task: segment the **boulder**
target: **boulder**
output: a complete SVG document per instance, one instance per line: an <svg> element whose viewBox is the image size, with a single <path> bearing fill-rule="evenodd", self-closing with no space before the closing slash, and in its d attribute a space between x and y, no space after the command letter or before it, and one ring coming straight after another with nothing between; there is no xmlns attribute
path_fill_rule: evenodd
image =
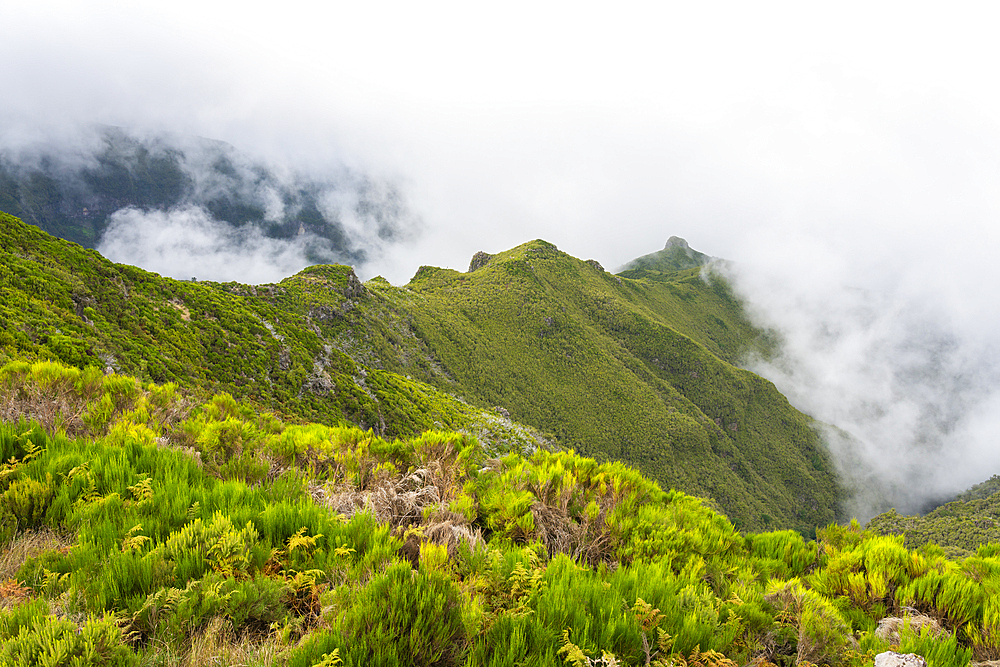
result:
<svg viewBox="0 0 1000 667"><path fill-rule="evenodd" d="M927 667L927 662L923 657L913 653L903 654L890 651L887 651L875 656L874 667Z"/></svg>

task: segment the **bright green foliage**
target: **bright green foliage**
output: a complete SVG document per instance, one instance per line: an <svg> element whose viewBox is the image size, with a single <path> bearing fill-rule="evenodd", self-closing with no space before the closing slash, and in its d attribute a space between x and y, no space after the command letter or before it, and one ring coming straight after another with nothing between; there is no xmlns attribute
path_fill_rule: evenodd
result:
<svg viewBox="0 0 1000 667"><path fill-rule="evenodd" d="M95 252L55 238L11 216L0 212L0 363L6 359L55 360L82 369L78 378L46 390L85 395L105 381L99 369L112 369L169 387L171 382L213 393L224 391L273 411L332 424L348 421L390 437L416 434L436 425L466 429L496 440L499 451L536 446L538 437L529 430L499 419L423 383L383 370L377 359L358 354L356 360L338 348L335 329L316 327L325 320L324 311L284 307L288 296L298 295L295 279L260 289L241 285L178 281L107 261ZM349 267L316 267L299 275L341 307L356 286L365 292ZM74 432L103 429L121 407L98 401L81 415L72 402L61 410L63 419L84 421ZM32 395L17 395L7 411L31 412ZM322 273L329 276L321 282L309 278ZM48 403L47 409L60 408L58 401ZM149 398L155 404L163 396Z"/></svg>
<svg viewBox="0 0 1000 667"><path fill-rule="evenodd" d="M767 587L767 599L777 609L779 621L792 627L797 634L797 664L806 661L812 663L837 664L851 632L849 626L831 601L814 590L806 589L800 580L794 578L790 581L772 580Z"/></svg>
<svg viewBox="0 0 1000 667"><path fill-rule="evenodd" d="M90 617L81 625L50 615L48 606L44 600L36 600L6 613L0 611L0 665L23 667L68 667L82 665L97 667L130 667L139 664L138 656L128 647L122 644L121 632L113 617Z"/></svg>
<svg viewBox="0 0 1000 667"><path fill-rule="evenodd" d="M822 529L819 544L790 531L744 536L697 498L666 490L621 463L602 463L568 452L544 451L492 460L473 437L433 430L412 439L388 441L359 428L285 424L224 394L194 407L159 387L120 381L113 392L95 382L88 401L125 406L101 435L75 439L22 422L0 425L4 494L11 492L12 515L31 518L33 525L72 532L73 548L43 552L23 562L16 582L40 597L0 612L3 649L21 658L44 650L91 651L124 665L141 655L153 658L164 646L186 646L221 621L235 639L252 634L286 646L277 665L368 664L560 665L585 660L595 664L725 667L757 661L862 666L872 651L891 648L873 635L876 621L909 605L945 620L951 637L906 634L900 646L922 650L936 667L998 656L1000 548L989 544L961 563L947 560L940 549L906 550L900 537L875 536L856 525ZM285 470L253 482L228 476L228 463L249 453ZM21 391L43 381L56 388L73 370L50 364L20 369ZM357 511L345 519L305 494L306 489L342 494ZM217 424L230 425L239 438L206 439ZM86 622L50 617L48 599ZM139 403L175 411L170 419L157 419ZM399 561L411 539L419 546L414 561ZM113 612L118 625L100 619ZM129 643L121 648L119 626Z"/></svg>
<svg viewBox="0 0 1000 667"><path fill-rule="evenodd" d="M1000 542L1000 524L994 519L1000 512L1000 492L984 495L997 486L993 479L972 488L967 494L960 494L959 499L940 506L922 516L901 516L894 509L875 517L868 522L867 529L884 534L904 534L907 547L916 548L931 542L946 548L949 554L957 558L969 556L979 545L991 542Z"/></svg>
<svg viewBox="0 0 1000 667"><path fill-rule="evenodd" d="M354 360L351 377L387 424L291 423L287 415L347 413L346 403L315 403L304 392L277 416L261 408L281 392L178 374L180 385L68 366L41 349L69 354L64 341L27 340L0 369L0 545L17 578L0 582L0 664L124 664L196 664L195 650L211 635L235 647L262 642L273 648L255 664L630 665L689 667L811 663L863 667L881 650L919 650L933 667L953 667L1000 656L1000 544L985 544L965 560L951 560L934 544L911 551L900 536L880 536L855 524L822 528L813 542L794 530L744 535L713 507L718 502L738 518L764 510L787 526L819 515L823 461L810 459L811 436L794 437L791 468L753 469L763 440L782 441L769 422L789 419L782 434L810 433L806 419L773 401L772 388L722 361L738 347L735 337L712 342L692 310L684 336L657 315L649 300L714 303L726 313L724 292L699 277L661 274L623 282L538 243L494 257L470 275L423 269L408 290L373 280L364 292L343 267L315 267L276 287L268 303L233 294L247 288L199 285L219 322L250 303L283 323L310 316L320 334L371 360L365 377ZM501 392L528 393L528 378L500 367L551 345L587 362L577 377L622 363L645 388L655 375L659 404L676 409L665 435L677 473L722 490L717 462L759 472L762 497L728 506L751 488L727 476L734 493L707 502L653 480L625 463L539 447L530 431L375 366L386 345L395 350L392 364L444 386L462 387L460 364L431 341L440 334L457 355L468 335L505 385L488 385ZM898 647L874 636L877 621L911 607L943 621L949 636L903 630ZM554 323L520 331L498 306L494 322L476 300L478 291L493 285L501 306L513 308L500 284L521 299L526 323L543 311ZM166 288L155 278L91 258L95 265L132 290ZM572 430L602 423L569 420L565 406L532 398L519 406L566 417L560 439L573 443ZM453 405L467 432L432 427L436 406ZM355 317L383 313L368 339L347 344ZM57 534L65 547L17 551L33 534L28 529ZM618 410L635 431L609 429L630 448L650 422ZM715 428L709 405L737 410L739 429ZM603 390L632 401L646 389L626 388L609 370ZM575 299L550 301L566 274L581 278ZM43 262L35 240L8 252L16 260ZM446 293L464 303L465 329L444 309ZM546 356L539 355L536 379L547 388ZM390 386L410 395L395 413ZM786 495L793 479L802 482L805 496ZM591 319L564 318L555 303ZM59 291L52 285L48 310L56 314ZM429 314L445 318L427 338ZM490 337L501 332L511 346L495 348ZM563 334L528 339L558 324ZM818 477L802 478L805 458ZM607 307L586 309L596 293ZM73 249L53 243L53 257Z"/></svg>
<svg viewBox="0 0 1000 667"><path fill-rule="evenodd" d="M443 372L416 376L477 400L480 404L505 406L514 418L553 433L561 444L602 460L621 460L667 486L712 499L733 519L753 528L792 527L805 533L836 518L840 492L830 458L808 418L794 410L769 382L731 365L754 344L757 336L721 278L702 279L698 270L624 280L558 251L552 244L535 241L494 256L485 266L466 274L424 266L403 290L372 281L369 292L388 301L413 335L398 337L401 350L419 341L435 353ZM397 361L399 370L415 374L421 371ZM350 330L356 340L363 322L359 321Z"/></svg>
<svg viewBox="0 0 1000 667"><path fill-rule="evenodd" d="M466 274L424 267L404 289L376 279L363 286L347 266L314 266L271 286L176 281L105 261L95 253L56 239L4 214L0 246L0 357L61 361L85 369L88 365L119 370L165 385L172 382L213 394L222 392L292 418L334 425L350 422L386 438L411 437L432 428L462 430L478 438L491 454L533 451L544 440L530 428L510 421L506 415L554 436L559 444L602 460L622 460L666 486L711 499L731 518L749 529L792 528L805 534L837 518L842 495L831 462L808 418L793 409L769 382L732 365L760 339L721 277L702 278L698 269L672 271L649 267L622 279L537 241L494 256L485 266ZM200 446L210 466L228 465L223 474L257 482L270 473L267 462L242 447L254 435L239 424L216 419ZM70 434L105 429L124 409L144 410L161 419L151 405L120 406L87 398L88 410L60 409L61 418L78 425ZM16 398L28 409L31 396Z"/></svg>

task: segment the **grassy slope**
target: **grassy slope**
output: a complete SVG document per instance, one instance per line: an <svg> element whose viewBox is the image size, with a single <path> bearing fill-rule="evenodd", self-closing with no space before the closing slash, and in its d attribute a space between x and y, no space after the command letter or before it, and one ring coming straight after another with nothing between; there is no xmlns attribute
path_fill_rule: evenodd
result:
<svg viewBox="0 0 1000 667"><path fill-rule="evenodd" d="M347 266L316 266L270 286L181 282L104 260L97 254L49 236L6 216L0 277L5 319L0 346L16 357L57 359L80 366L114 360L120 369L157 381L178 381L212 390L225 390L285 414L330 423L343 419L391 436L412 435L435 425L470 430L508 446L529 443L533 437L487 411L498 405L515 419L552 434L563 444L597 458L626 461L668 486L712 499L735 521L748 528L791 527L807 532L836 518L839 492L830 462L807 418L793 409L769 382L729 364L757 337L722 280L702 281L696 269L672 273L651 267L626 280L564 254L545 242L533 242L499 255L474 273L423 268L406 288L395 288L379 278L362 286ZM464 396L477 409L446 394Z"/></svg>
<svg viewBox="0 0 1000 667"><path fill-rule="evenodd" d="M792 408L769 382L729 364L755 335L722 283L702 281L696 270L676 273L671 278L624 280L562 253L546 242L536 241L495 256L484 267L470 273L424 267L404 289L371 283L370 288L392 301L440 361L450 385L478 404L508 408L514 418L555 434L561 442L591 456L626 461L668 486L715 499L731 518L755 529L777 524L806 530L834 520L839 491L830 461L806 417Z"/></svg>
<svg viewBox="0 0 1000 667"><path fill-rule="evenodd" d="M391 442L355 428L289 424L222 394L199 406L181 389L51 362L0 365L0 407L13 404L46 416L45 425L0 420L0 665L242 665L286 667L325 665L439 665L443 667L588 664L794 667L801 664L863 667L887 649L924 655L930 667L955 667L1000 658L1000 544L986 545L961 562L950 561L934 546L909 552L898 537L883 537L851 527L828 526L810 543L792 530L745 536L694 497L661 488L619 462L602 464L571 454L540 451L491 460L473 437L438 431ZM879 638L875 627L884 616L911 613L914 606L940 622L949 632L941 636L904 626L897 639Z"/></svg>
<svg viewBox="0 0 1000 667"><path fill-rule="evenodd" d="M331 344L308 318L272 305L287 290L283 285L265 287L267 298L255 294L259 289L232 284L177 281L130 266L113 264L95 252L53 237L0 212L0 352L22 358L56 359L80 367L90 364L111 367L159 382L174 381L212 391L224 390L286 415L329 423L349 421L391 436L413 435L434 426L495 431L492 437L520 439L518 430L421 382L360 364ZM344 289L352 273L348 267L337 267L328 289Z"/></svg>

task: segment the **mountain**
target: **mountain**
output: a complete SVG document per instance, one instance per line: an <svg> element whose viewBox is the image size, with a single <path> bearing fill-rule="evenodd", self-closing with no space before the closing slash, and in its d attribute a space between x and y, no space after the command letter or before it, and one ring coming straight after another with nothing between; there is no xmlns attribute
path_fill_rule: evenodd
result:
<svg viewBox="0 0 1000 667"><path fill-rule="evenodd" d="M403 288L378 279L361 284L348 266L314 266L271 286L176 281L111 261L6 215L0 215L0 665L86 665L97 666L244 664L279 667L409 665L513 667L517 665L829 665L863 667L884 650L919 653L931 667L958 667L999 658L1000 544L984 544L958 562L933 544L910 550L902 538L830 523L810 542L794 529L745 534L708 502L659 484L621 461L592 459L559 447L580 444L610 459L600 428L614 429L636 450L658 425L659 473L687 480L685 467L723 476L724 451L747 470L763 463L756 446L778 457L803 455L800 429L810 425L765 382L728 363L757 340L725 284L701 267L635 279L614 276L538 240L492 257L479 252L467 274L425 267ZM562 427L556 444L506 415ZM760 491L780 499L782 462L774 461ZM557 378L573 383L582 398L558 392ZM729 484L741 485L740 472L730 468ZM774 511L772 522L801 520ZM728 406L718 425L709 415Z"/></svg>
<svg viewBox="0 0 1000 667"><path fill-rule="evenodd" d="M406 287L394 287L379 278L362 285L349 267L319 265L275 284L255 286L179 281L104 260L97 253L52 237L10 216L3 217L2 347L10 357L60 360L81 367L92 364L156 381L227 392L293 418L330 423L352 422L386 437L410 437L434 425L480 433L499 450L536 446L544 438L516 424L524 424L587 456L629 463L664 485L709 498L734 521L749 528L791 527L807 533L836 519L843 494L829 456L808 418L791 407L770 382L732 365L757 337L722 279L700 277L699 268L635 280L609 274L596 263L576 259L539 240L479 261L468 273L423 267Z"/></svg>
<svg viewBox="0 0 1000 667"><path fill-rule="evenodd" d="M994 474L992 478L958 495L955 500L945 503L920 516L902 516L894 509L872 518L865 527L869 530L884 535L904 535L906 545L913 549L932 543L942 547L953 557L963 557L971 555L980 545L1000 541L1000 476Z"/></svg>
<svg viewBox="0 0 1000 667"><path fill-rule="evenodd" d="M341 167L322 178L293 172L244 155L226 142L171 134L143 135L119 127L100 126L83 133L73 148L42 146L0 151L0 208L56 236L90 247L98 247L120 210L163 211L192 206L206 211L206 219L220 221L234 230L255 230L268 239L309 238L308 257L312 262L363 262L368 251L412 233L415 223L396 188Z"/></svg>
<svg viewBox="0 0 1000 667"><path fill-rule="evenodd" d="M759 528L777 524L801 529L835 520L840 491L830 458L807 418L790 406L771 383L732 365L758 338L722 278L702 279L696 269L676 273L664 280L632 280L610 274L595 263L577 260L544 241L534 241L493 257L466 273L423 267L405 288L374 287L413 320L415 334L432 349L451 380L425 376L426 381L457 391L478 404L503 406L516 419L554 434L560 443L599 459L624 461L663 483L715 501L736 522Z"/></svg>
<svg viewBox="0 0 1000 667"><path fill-rule="evenodd" d="M712 258L691 248L686 240L672 235L667 241L663 250L640 257L626 264L621 271L622 275L630 278L651 277L704 266L710 263Z"/></svg>

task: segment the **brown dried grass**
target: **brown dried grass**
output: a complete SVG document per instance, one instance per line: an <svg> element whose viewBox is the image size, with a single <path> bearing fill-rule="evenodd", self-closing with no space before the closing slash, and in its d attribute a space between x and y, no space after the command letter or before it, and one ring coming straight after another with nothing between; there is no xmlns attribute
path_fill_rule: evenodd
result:
<svg viewBox="0 0 1000 667"><path fill-rule="evenodd" d="M421 468L397 480L383 479L375 483L368 490L347 489L335 490L325 486L314 486L309 490L315 502L348 517L359 511L371 511L378 522L388 524L394 528L405 527L423 522L424 509L442 504L440 490L432 481L433 473L427 469Z"/></svg>
<svg viewBox="0 0 1000 667"><path fill-rule="evenodd" d="M90 403L101 395L100 389L90 388L78 393L71 380L67 380L47 383L43 385L28 378L21 379L13 375L0 385L0 421L16 422L20 419L37 422L48 432L62 432L71 437L89 436L96 437L106 435L106 428L95 433L84 421L83 417ZM164 407L149 405L149 416L165 431L170 431L173 427L186 419L196 402L190 397L178 394ZM131 400L117 406L107 426L114 424L122 413L135 408L138 400ZM172 441L182 434L167 437ZM147 395L145 391L140 391L139 396Z"/></svg>
<svg viewBox="0 0 1000 667"><path fill-rule="evenodd" d="M192 636L189 646L180 650L173 646L165 645L153 651L157 663L168 667L252 667L276 664L282 647L275 632L269 635L237 634L232 632L227 621L220 617L216 617L203 629Z"/></svg>
<svg viewBox="0 0 1000 667"><path fill-rule="evenodd" d="M423 535L426 541L447 547L449 559L457 557L460 546L464 541L472 550L485 545L481 529L472 527L463 515L448 511L444 511L435 515L428 524L423 527Z"/></svg>
<svg viewBox="0 0 1000 667"><path fill-rule="evenodd" d="M607 510L603 509L593 521L585 520L577 521L570 517L567 509L560 506L556 507L535 501L531 508L536 533L550 554L565 553L575 560L595 566L601 563L617 564L617 559L614 554L614 541L611 535L606 529L604 520Z"/></svg>
<svg viewBox="0 0 1000 667"><path fill-rule="evenodd" d="M950 635L937 619L923 614L917 610L910 607L902 607L903 617L886 617L880 620L875 631L876 637L891 644L898 644L900 640L900 633L908 622L911 630L916 633L921 633L925 627L934 637L945 638Z"/></svg>
<svg viewBox="0 0 1000 667"><path fill-rule="evenodd" d="M75 536L54 531L48 528L44 528L37 530L30 530L17 533L0 551L0 582L13 578L22 565L30 558L36 557L46 551L52 550L67 551L75 542Z"/></svg>

